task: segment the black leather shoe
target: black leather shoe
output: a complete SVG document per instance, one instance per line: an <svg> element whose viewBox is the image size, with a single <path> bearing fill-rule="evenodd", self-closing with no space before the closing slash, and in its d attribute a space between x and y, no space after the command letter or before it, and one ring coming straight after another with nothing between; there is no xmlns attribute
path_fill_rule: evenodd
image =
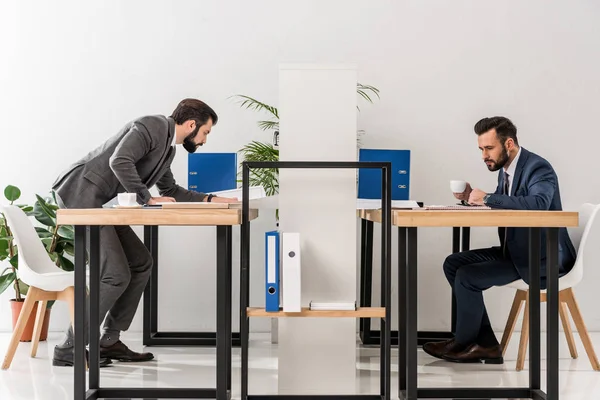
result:
<svg viewBox="0 0 600 400"><path fill-rule="evenodd" d="M454 338L445 341L437 342L429 342L424 344L423 347L424 352L436 358L443 359L443 355L447 352L454 348L456 343Z"/></svg>
<svg viewBox="0 0 600 400"><path fill-rule="evenodd" d="M139 353L131 351L128 347L119 340L119 341L112 345L107 347L100 347L100 356L103 357L120 361L125 362L140 362L149 361L155 358L152 353Z"/></svg>
<svg viewBox="0 0 600 400"><path fill-rule="evenodd" d="M74 347L66 348L59 348L57 345L54 349L53 363L51 364L54 366L65 366L72 367L74 364ZM105 367L113 363L110 359L100 356L99 361L99 367ZM86 348L85 356L89 364L89 353Z"/></svg>
<svg viewBox="0 0 600 400"><path fill-rule="evenodd" d="M477 363L475 362L490 364L503 364L502 348L499 344L491 347L483 347L477 344L472 344L472 345L463 350L458 352L452 351L446 352L443 356L444 360L460 363Z"/></svg>

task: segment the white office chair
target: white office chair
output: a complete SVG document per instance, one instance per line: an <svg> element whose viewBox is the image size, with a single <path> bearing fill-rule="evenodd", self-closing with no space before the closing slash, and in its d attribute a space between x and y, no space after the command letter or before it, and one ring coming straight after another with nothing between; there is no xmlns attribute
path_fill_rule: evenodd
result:
<svg viewBox="0 0 600 400"><path fill-rule="evenodd" d="M579 210L579 227L570 231L570 236L577 251L576 261L571 271L565 275L559 278L559 312L572 359L578 357L572 331L567 312L568 307L593 369L600 372L600 365L572 289L582 280L584 265L591 266L596 266L600 264L600 215L600 205L584 203ZM501 342L504 353L514 330L522 302L525 302L525 308L518 354L516 370L523 370L529 335L528 285L522 280L518 280L505 286L517 289ZM546 292L544 289L541 294L541 302L546 302Z"/></svg>
<svg viewBox="0 0 600 400"><path fill-rule="evenodd" d="M50 300L63 300L69 304L72 324L74 320L74 273L62 270L53 263L27 215L19 208L15 206L0 206L0 212L3 213L11 230L18 249L18 274L20 279L30 286L1 368L5 370L9 368L19 343L20 338L32 311L35 303L39 301L32 342L31 357L35 357L36 355L47 303Z"/></svg>

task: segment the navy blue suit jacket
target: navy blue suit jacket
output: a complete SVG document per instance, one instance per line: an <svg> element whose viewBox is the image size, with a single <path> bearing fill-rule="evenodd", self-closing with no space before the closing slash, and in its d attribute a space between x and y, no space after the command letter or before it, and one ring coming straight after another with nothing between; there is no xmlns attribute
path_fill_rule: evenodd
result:
<svg viewBox="0 0 600 400"><path fill-rule="evenodd" d="M521 147L521 153L513 177L508 178L513 180L510 196L502 195L504 169L499 170L497 190L490 196L485 204L495 209L532 210L562 210L558 180L555 171L547 160ZM529 247L528 228L499 228L500 243L503 243L505 231L507 235L507 246L511 258L521 277L525 282L529 283L529 267L528 263ZM571 270L574 264L576 256L576 251L571 241L566 228L559 228L559 274L563 275ZM546 231L542 228L541 247L541 282L542 288L546 288Z"/></svg>

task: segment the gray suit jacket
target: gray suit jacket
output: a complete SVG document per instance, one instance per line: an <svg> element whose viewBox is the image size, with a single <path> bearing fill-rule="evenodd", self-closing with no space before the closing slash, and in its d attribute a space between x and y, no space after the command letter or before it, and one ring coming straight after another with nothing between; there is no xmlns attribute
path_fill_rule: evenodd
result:
<svg viewBox="0 0 600 400"><path fill-rule="evenodd" d="M177 185L170 168L176 151L172 145L175 132L175 123L173 119L162 116L145 116L127 124L114 136L72 165L58 177L53 186L64 206L68 208L97 208L114 198L120 192L136 193L139 204L145 204L152 198L149 189L156 184L161 196L173 197L178 201L203 201L206 194L187 190Z"/></svg>

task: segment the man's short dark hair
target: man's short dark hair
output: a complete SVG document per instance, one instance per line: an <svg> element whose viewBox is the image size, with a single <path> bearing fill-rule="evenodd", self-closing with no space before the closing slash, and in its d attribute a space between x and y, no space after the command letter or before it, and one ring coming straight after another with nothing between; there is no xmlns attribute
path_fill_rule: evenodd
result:
<svg viewBox="0 0 600 400"><path fill-rule="evenodd" d="M496 116L497 117L484 118L477 122L474 127L474 130L477 135L481 135L487 132L492 129L495 129L498 138L503 146L508 138L512 138L515 144L518 146L517 133L517 129L515 125L506 117Z"/></svg>
<svg viewBox="0 0 600 400"><path fill-rule="evenodd" d="M173 112L171 116L178 125L182 124L188 120L195 120L197 125L201 126L207 123L209 118L212 119L213 126L217 124L218 118L214 110L202 101L195 99L188 98L181 101Z"/></svg>

